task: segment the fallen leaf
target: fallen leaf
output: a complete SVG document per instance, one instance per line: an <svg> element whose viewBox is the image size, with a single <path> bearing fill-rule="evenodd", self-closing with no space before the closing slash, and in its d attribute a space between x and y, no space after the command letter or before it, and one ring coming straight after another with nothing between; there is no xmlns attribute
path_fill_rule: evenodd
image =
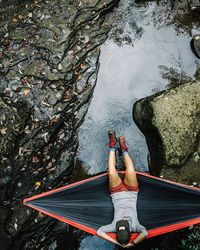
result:
<svg viewBox="0 0 200 250"><path fill-rule="evenodd" d="M35 183L36 188L37 187L41 186L41 181L40 183L39 181Z"/></svg>
<svg viewBox="0 0 200 250"><path fill-rule="evenodd" d="M23 147L19 147L19 155L22 155Z"/></svg>
<svg viewBox="0 0 200 250"><path fill-rule="evenodd" d="M59 114L57 115L56 115L51 118L51 122L53 122L53 123L58 121L60 116L60 114Z"/></svg>
<svg viewBox="0 0 200 250"><path fill-rule="evenodd" d="M17 22L18 21L16 17L13 17L12 21L13 19L13 22Z"/></svg>
<svg viewBox="0 0 200 250"><path fill-rule="evenodd" d="M62 133L59 138L59 139L63 139L65 135L66 134Z"/></svg>
<svg viewBox="0 0 200 250"><path fill-rule="evenodd" d="M57 40L59 35L58 34L57 32L54 32L53 38L55 39L53 40Z"/></svg>
<svg viewBox="0 0 200 250"><path fill-rule="evenodd" d="M17 223L14 223L14 227L17 232L17 227L18 227Z"/></svg>
<svg viewBox="0 0 200 250"><path fill-rule="evenodd" d="M39 158L37 156L33 156L32 158L32 162L39 162Z"/></svg>
<svg viewBox="0 0 200 250"><path fill-rule="evenodd" d="M40 126L38 124L33 122L31 126L31 128L32 130L38 128Z"/></svg>
<svg viewBox="0 0 200 250"><path fill-rule="evenodd" d="M45 214L41 213L43 212L38 212L38 217L42 218L45 217Z"/></svg>
<svg viewBox="0 0 200 250"><path fill-rule="evenodd" d="M64 98L64 102L66 102L70 100L72 96L72 93L69 91L67 91L64 93L63 100Z"/></svg>
<svg viewBox="0 0 200 250"><path fill-rule="evenodd" d="M59 62L58 67L59 68L57 69L62 70L62 68L63 68L61 64Z"/></svg>
<svg viewBox="0 0 200 250"><path fill-rule="evenodd" d="M48 133L49 132L44 132L46 133L42 134L43 139L44 137L45 142L48 142L48 137L47 139Z"/></svg>
<svg viewBox="0 0 200 250"><path fill-rule="evenodd" d="M84 44L85 42L85 44L89 42L90 38L89 40L89 36L85 36L83 42Z"/></svg>
<svg viewBox="0 0 200 250"><path fill-rule="evenodd" d="M67 51L69 52L66 54L71 55L75 52L73 50L69 50L71 51Z"/></svg>
<svg viewBox="0 0 200 250"><path fill-rule="evenodd" d="M24 97L25 96L28 96L30 92L30 89L25 89L23 92Z"/></svg>
<svg viewBox="0 0 200 250"><path fill-rule="evenodd" d="M50 103L49 105L48 103L43 101L42 104L46 106L50 107Z"/></svg>
<svg viewBox="0 0 200 250"><path fill-rule="evenodd" d="M80 1L78 5L80 8L82 6L82 2Z"/></svg>
<svg viewBox="0 0 200 250"><path fill-rule="evenodd" d="M6 134L7 128L3 128L1 129L0 130L1 134Z"/></svg>

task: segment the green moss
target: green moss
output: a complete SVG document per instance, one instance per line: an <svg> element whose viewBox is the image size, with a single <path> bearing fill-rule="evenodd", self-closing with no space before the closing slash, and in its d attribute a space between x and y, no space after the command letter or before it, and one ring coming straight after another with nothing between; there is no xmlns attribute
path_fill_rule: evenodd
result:
<svg viewBox="0 0 200 250"><path fill-rule="evenodd" d="M165 93L158 96L151 101L151 106L152 104L154 114L152 123L159 131L163 144L165 151L165 158L167 165L180 165L189 155L192 152L200 126L198 121L195 115L199 112L200 96L200 81L185 84L178 87L165 92Z"/></svg>

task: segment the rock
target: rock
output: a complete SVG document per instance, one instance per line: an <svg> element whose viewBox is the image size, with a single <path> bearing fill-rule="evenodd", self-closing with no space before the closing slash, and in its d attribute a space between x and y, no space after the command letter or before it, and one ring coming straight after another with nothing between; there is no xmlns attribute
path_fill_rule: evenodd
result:
<svg viewBox="0 0 200 250"><path fill-rule="evenodd" d="M4 205L8 211L9 216L1 218L1 235L9 234L9 241L0 242L4 249L41 249L43 245L47 247L48 243L56 233L56 226L58 222L47 217L38 224L35 213L27 213L27 209L22 205L22 199L40 192L48 191L49 187L57 187L69 180L74 167L74 160L78 145L78 130L87 112L96 82L99 65L100 45L104 43L112 26L113 19L109 19L113 10L118 4L119 0L104 0L74 1L70 0L50 1L37 0L33 1L2 0L0 4L0 45L0 107L1 111L0 116L0 200L7 201ZM50 234L54 228L54 235Z"/></svg>
<svg viewBox="0 0 200 250"><path fill-rule="evenodd" d="M200 65L198 65L197 68L195 75L195 79L199 81L200 81Z"/></svg>
<svg viewBox="0 0 200 250"><path fill-rule="evenodd" d="M200 81L196 81L187 83L175 88L164 91L138 101L134 104L133 113L134 120L142 132L145 134L150 154L150 169L151 173L158 175L162 174L166 178L166 169L171 169L171 172L175 171L178 167L182 166L181 170L184 174L190 169L191 174L194 167L194 173L195 172L193 181L200 182L200 169L197 167L200 163L198 156L200 153L199 143L200 119Z"/></svg>
<svg viewBox="0 0 200 250"><path fill-rule="evenodd" d="M15 146L13 143L17 135L19 135L20 131L24 126L24 121L23 117L20 116L16 107L12 106L9 105L0 98L0 111L1 109L0 118L0 157L2 160L2 157L7 155L7 153L11 151ZM26 117L26 112L24 112L24 113ZM22 105L21 108L23 107Z"/></svg>
<svg viewBox="0 0 200 250"><path fill-rule="evenodd" d="M196 35L195 35L191 41L190 44L191 44L191 48L194 54L200 59L200 34Z"/></svg>
<svg viewBox="0 0 200 250"><path fill-rule="evenodd" d="M196 15L200 14L200 7L199 0L189 0L188 3L189 8L193 14L198 14Z"/></svg>
<svg viewBox="0 0 200 250"><path fill-rule="evenodd" d="M5 229L2 223L0 223L0 237L1 247L2 249L6 249L8 244L12 242L12 239L8 233ZM0 209L1 211L0 216L0 220L1 222L5 220L8 215L9 209L5 206L0 204Z"/></svg>

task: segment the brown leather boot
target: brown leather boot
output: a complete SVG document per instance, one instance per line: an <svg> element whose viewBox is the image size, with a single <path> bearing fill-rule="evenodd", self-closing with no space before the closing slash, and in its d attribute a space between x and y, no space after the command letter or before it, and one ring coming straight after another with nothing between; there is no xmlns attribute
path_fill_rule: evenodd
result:
<svg viewBox="0 0 200 250"><path fill-rule="evenodd" d="M114 147L112 148L116 147L117 143L116 132L112 131L109 131L108 133L109 141L108 147L109 146L110 147Z"/></svg>
<svg viewBox="0 0 200 250"><path fill-rule="evenodd" d="M120 136L119 138L119 142L120 148L122 152L127 151L128 151L128 149L126 145L125 137L124 136Z"/></svg>

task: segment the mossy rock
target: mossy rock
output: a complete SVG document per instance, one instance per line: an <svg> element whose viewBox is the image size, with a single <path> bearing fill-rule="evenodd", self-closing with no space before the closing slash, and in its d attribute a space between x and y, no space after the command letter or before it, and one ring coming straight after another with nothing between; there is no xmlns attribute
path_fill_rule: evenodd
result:
<svg viewBox="0 0 200 250"><path fill-rule="evenodd" d="M194 152L198 152L197 145L199 140L198 136L200 129L200 81L196 81L187 83L175 88L167 90L141 100L135 103L133 113L134 120L146 137L150 153L150 167L158 174L162 168L177 167L186 163L189 158ZM159 170L155 170L159 168Z"/></svg>

